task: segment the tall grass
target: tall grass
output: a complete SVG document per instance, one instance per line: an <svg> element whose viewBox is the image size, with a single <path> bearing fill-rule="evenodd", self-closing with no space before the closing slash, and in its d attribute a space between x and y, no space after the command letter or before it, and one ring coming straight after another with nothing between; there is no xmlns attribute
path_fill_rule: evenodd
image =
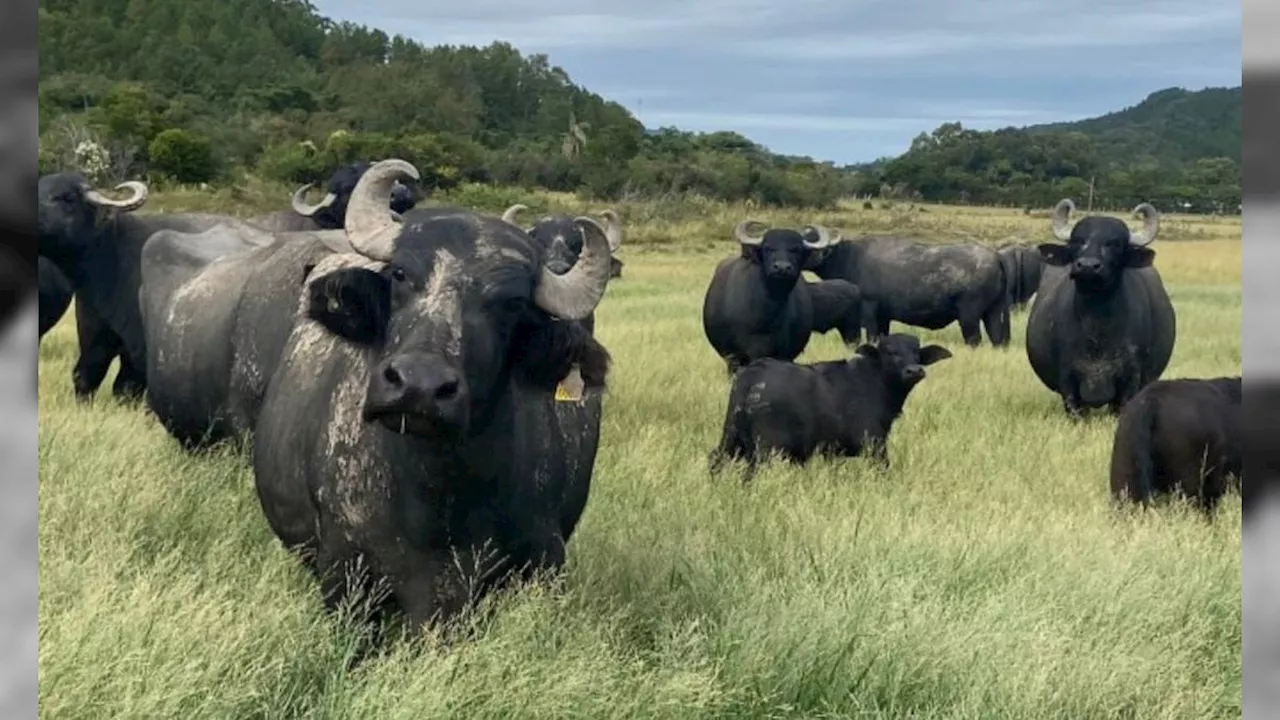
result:
<svg viewBox="0 0 1280 720"><path fill-rule="evenodd" d="M597 315L597 333L616 358L593 488L561 588L537 587L506 599L473 640L447 648L427 637L347 672L354 633L320 609L314 584L274 540L262 517L243 456L194 459L181 453L152 419L101 394L91 406L76 406L69 383L75 348L71 315L45 340L40 357L40 713L51 718L836 718L1227 718L1241 715L1240 503L1233 495L1209 523L1178 502L1143 513L1109 508L1106 471L1114 420L1103 416L1072 424L1031 372L1022 346L1025 314L1016 315L1013 347L965 349L956 327L918 334L955 351L916 389L890 439L887 473L860 459L766 468L750 486L707 477L705 460L722 422L728 382L700 327L701 298L715 260L732 251L731 224L748 212L774 222L825 221L851 232L896 230L939 238L1046 240L1048 219L975 208L864 209L858 204L811 216L708 204L666 213L661 205L622 207L629 228L625 277L612 285ZM1153 248L1179 314L1177 347L1166 378L1240 373L1240 222L1175 217ZM148 209L232 205L229 201L180 193L155 197ZM830 359L846 353L835 335L815 337L803 359ZM561 197L535 196L536 209L599 207ZM497 211L519 193L486 203Z"/></svg>

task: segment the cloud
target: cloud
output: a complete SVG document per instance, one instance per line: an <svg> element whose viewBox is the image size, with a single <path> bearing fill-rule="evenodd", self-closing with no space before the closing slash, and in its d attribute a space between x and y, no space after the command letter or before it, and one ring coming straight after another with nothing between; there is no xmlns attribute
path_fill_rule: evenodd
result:
<svg viewBox="0 0 1280 720"><path fill-rule="evenodd" d="M574 0L550 0L544 3L484 1L445 6L441 3L404 0L368 0L363 4L372 14L429 42L484 45L498 38L520 46L545 50L572 48L666 48L698 43L705 52L805 59L896 59L1006 50L1133 47L1197 38L1239 36L1242 16L1239 5L1228 3L1083 0L1069 5L1019 0L988 0L982 3L954 3L949 0L869 0L835 3L813 0L710 0L644 3ZM349 0L326 0L321 8L343 8Z"/></svg>
<svg viewBox="0 0 1280 720"><path fill-rule="evenodd" d="M1150 92L1176 84L1189 88L1240 83L1241 6L1195 0L994 0L966 3L943 0L658 0L478 0L455 4L429 0L314 0L322 14L375 27L429 44L487 45L500 39L527 53L545 53L580 85L624 105L649 126L672 125L691 130L734 129L777 151L855 162L905 150L914 136L951 120L980 129L1070 120L1098 115L1138 103Z"/></svg>
<svg viewBox="0 0 1280 720"><path fill-rule="evenodd" d="M905 128L933 128L946 122L958 121L968 127L981 128L994 128L1054 122L1079 118L1065 117L1060 113L1010 108L969 109L955 108L952 112L911 116L883 116L817 115L793 113L742 113L670 110L645 110L636 114L649 127L673 126L693 130L744 130L759 129L802 131L859 132L888 132L901 131Z"/></svg>

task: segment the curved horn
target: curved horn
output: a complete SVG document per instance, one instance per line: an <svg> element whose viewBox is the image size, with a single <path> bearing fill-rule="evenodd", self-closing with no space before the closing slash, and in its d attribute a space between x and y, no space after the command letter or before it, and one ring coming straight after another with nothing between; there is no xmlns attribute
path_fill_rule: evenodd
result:
<svg viewBox="0 0 1280 720"><path fill-rule="evenodd" d="M528 209L526 205L518 203L512 205L502 214L501 219L505 222L518 226L516 219L519 212Z"/></svg>
<svg viewBox="0 0 1280 720"><path fill-rule="evenodd" d="M623 228L619 215L612 209L606 209L597 213L606 220L606 224L603 226L609 243L610 254L618 252L623 240L622 233Z"/></svg>
<svg viewBox="0 0 1280 720"><path fill-rule="evenodd" d="M330 206L337 200L337 196L331 192L326 194L322 200L318 203L313 205L308 205L305 201L305 194L315 185L309 183L298 188L293 194L291 198L291 205L293 210L298 214L306 217L310 217L320 210Z"/></svg>
<svg viewBox="0 0 1280 720"><path fill-rule="evenodd" d="M104 196L97 190L91 187L84 193L87 201L97 206L110 207L116 208L124 212L134 211L143 206L149 197L149 190L146 184L139 181L126 181L116 186L114 190L122 190L129 189L132 193L131 197L121 200L113 200Z"/></svg>
<svg viewBox="0 0 1280 720"><path fill-rule="evenodd" d="M567 320L581 320L593 312L603 296L609 279L610 261L609 242L607 232L597 221L589 217L575 217L574 222L584 237L583 249L577 261L565 275L557 275L543 266L533 297L537 306L551 315Z"/></svg>
<svg viewBox="0 0 1280 720"><path fill-rule="evenodd" d="M344 224L348 239L355 251L373 260L388 261L394 248L394 242L401 229L401 218L389 209L391 191L396 180L406 177L416 181L420 178L419 171L409 162L399 159L386 159L373 164L359 179L348 201L348 206Z"/></svg>
<svg viewBox="0 0 1280 720"><path fill-rule="evenodd" d="M1130 244L1144 246L1148 245L1156 239L1159 229L1159 213L1150 203L1144 202L1134 208L1134 216L1144 219L1144 225L1142 230L1136 233L1130 232Z"/></svg>
<svg viewBox="0 0 1280 720"><path fill-rule="evenodd" d="M749 235L748 229L753 225L765 225L764 223L751 219L747 219L740 222L735 228L734 233L735 237L740 244L750 246L759 246L763 241L763 234L756 236Z"/></svg>
<svg viewBox="0 0 1280 720"><path fill-rule="evenodd" d="M1074 202L1068 198L1063 198L1056 206L1051 217L1051 225L1053 234L1058 240L1066 242L1070 239L1072 227L1070 223L1070 217L1075 210Z"/></svg>
<svg viewBox="0 0 1280 720"><path fill-rule="evenodd" d="M824 249L838 242L842 239L841 233L837 230L833 230L821 225L814 224L806 227L805 230L811 230L817 235L817 239L811 243L807 238L804 241L805 246L812 250L819 250Z"/></svg>

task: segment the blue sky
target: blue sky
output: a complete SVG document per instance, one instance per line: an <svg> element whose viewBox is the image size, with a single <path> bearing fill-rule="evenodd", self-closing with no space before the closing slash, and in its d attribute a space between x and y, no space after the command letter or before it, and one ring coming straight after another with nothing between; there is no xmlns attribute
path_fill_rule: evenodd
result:
<svg viewBox="0 0 1280 720"><path fill-rule="evenodd" d="M1176 85L1194 89L1241 84L1241 3L1186 0L968 0L625 0L314 0L321 14L402 34L427 44L484 44L503 39L525 52L544 52L578 84L624 105L649 127L672 126L695 131L735 130L775 151L841 162L859 162L904 152L913 137L952 120L980 130L1091 117L1135 104L1154 90Z"/></svg>

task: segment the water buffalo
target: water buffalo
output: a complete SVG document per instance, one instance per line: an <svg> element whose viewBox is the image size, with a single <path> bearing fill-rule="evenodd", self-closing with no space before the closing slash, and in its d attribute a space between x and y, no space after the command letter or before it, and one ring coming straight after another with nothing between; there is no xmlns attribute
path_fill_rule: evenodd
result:
<svg viewBox="0 0 1280 720"><path fill-rule="evenodd" d="M980 322L994 346L1006 346L1010 338L1009 305L1004 268L995 250L975 243L940 245L924 243L897 237L867 236L842 241L813 256L806 268L825 279L844 279L856 285L862 293L862 324L872 342L889 331L891 321L936 330L958 321L966 345L975 346L981 344Z"/></svg>
<svg viewBox="0 0 1280 720"><path fill-rule="evenodd" d="M336 252L350 251L342 231L268 233L248 224L227 223L196 234L163 229L150 237L142 252L140 298L146 332L147 405L164 427L185 449L194 450L251 432L268 382L291 329L300 283L307 267Z"/></svg>
<svg viewBox="0 0 1280 720"><path fill-rule="evenodd" d="M583 247L583 238L572 217L562 214L545 215L530 227L525 229L528 234L547 248L550 268L553 272L562 273L575 263ZM623 263L615 257L623 242L623 226L617 213L609 208L598 213L605 221L604 226L609 235L610 257L610 279L621 277ZM509 207L502 215L503 220L518 226L517 220L520 212L528 209L526 205L517 203Z"/></svg>
<svg viewBox="0 0 1280 720"><path fill-rule="evenodd" d="M1133 501L1145 504L1158 495L1176 493L1190 499L1207 512L1213 512L1230 485L1241 478L1243 447L1241 435L1242 381L1240 376L1208 379L1184 379L1155 381L1139 391L1121 411L1115 432L1111 458L1110 479L1113 498L1118 502Z"/></svg>
<svg viewBox="0 0 1280 720"><path fill-rule="evenodd" d="M798 365L765 357L742 368L732 382L721 441L709 460L712 473L718 472L728 460L746 460L746 478L753 476L761 462L774 452L800 466L816 454L826 457L869 455L887 467L887 437L911 390L927 375L924 367L952 356L946 348L936 345L921 346L916 336L896 333L884 336L877 345L861 344L851 359Z"/></svg>
<svg viewBox="0 0 1280 720"><path fill-rule="evenodd" d="M73 297L73 291L70 283L54 264L41 256L38 260L37 270L39 309L38 337L42 339L45 334L57 324L71 304Z"/></svg>
<svg viewBox="0 0 1280 720"><path fill-rule="evenodd" d="M770 228L761 235L750 235L751 226L761 224L748 218L737 225L735 235L741 247L741 255L723 260L717 265L704 297L703 324L707 340L725 361L730 375L751 361L765 357L792 360L803 352L813 332L825 332L837 325L846 344L856 343L861 335L858 320L859 287L839 279L811 284L800 275L809 256L839 241L839 234L823 227L812 226L803 233L793 229Z"/></svg>
<svg viewBox="0 0 1280 720"><path fill-rule="evenodd" d="M1044 243L1038 246L1046 267L1028 318L1026 344L1030 364L1043 385L1061 396L1065 410L1073 417L1080 417L1084 409L1108 405L1115 414L1143 387L1159 378L1170 360L1176 337L1175 311L1156 269L1152 265L1156 253L1146 246L1156 239L1160 218L1153 207L1145 202L1135 208L1135 215L1144 219L1144 229L1133 233L1121 219L1093 215L1068 224L1075 205L1067 198L1056 206L1051 219L1053 235L1067 244Z"/></svg>
<svg viewBox="0 0 1280 720"><path fill-rule="evenodd" d="M1037 247L1018 244L1011 244L1000 247L998 251L1001 260L1004 264L1004 268L1011 309L1023 309L1037 291L1042 273L1042 260Z"/></svg>
<svg viewBox="0 0 1280 720"><path fill-rule="evenodd" d="M141 182L130 181L117 186L117 190L130 190L130 197L114 201L92 187L83 176L73 173L55 173L38 178L39 255L52 263L69 281L76 297L77 322L90 326L79 333L82 341L79 357L73 370L74 391L79 399L87 399L98 389L117 353L122 360L114 389L117 396L135 398L145 390L145 344L138 300L140 277L139 259L143 245L153 232L167 228L189 231L203 230L226 219L222 216L193 214L139 216L132 213L146 203L149 188Z"/></svg>
<svg viewBox="0 0 1280 720"><path fill-rule="evenodd" d="M453 617L506 578L563 565L566 546L586 503L598 443L602 393L610 360L607 352L578 322L594 309L607 288L609 251L606 230L589 217L576 220L586 239L580 259L565 275L549 271L544 247L509 222L463 209L440 207L411 210L398 223L357 189L346 218L346 233L353 251L324 258L307 274L297 305L297 317L267 391L254 433L253 464L258 495L270 526L285 546L296 550L319 579L326 603L334 608L353 592L381 594L379 610L399 608L412 628ZM593 405L591 426L566 426L554 409L558 401ZM384 161L370 170L385 198L389 170L408 175L413 169L402 161Z"/></svg>
<svg viewBox="0 0 1280 720"><path fill-rule="evenodd" d="M309 184L299 187L291 197L291 210L279 211L249 220L266 230L277 232L298 232L342 229L350 198L359 180L372 164L368 162L358 162L344 165L334 172L327 184L325 196L316 204L308 204L305 200L305 195L313 186ZM406 185L397 181L392 188L390 203L391 210L400 215L413 208L416 203L413 191Z"/></svg>
<svg viewBox="0 0 1280 720"><path fill-rule="evenodd" d="M314 211L295 202L296 209L243 220L224 215L197 213L141 215L132 214L144 205L149 195L147 185L133 180L116 187L132 191L126 200L111 200L90 185L82 176L74 173L51 174L39 178L39 252L65 275L75 292L77 321L81 352L73 371L73 383L78 399L88 399L102 383L113 359L119 356L121 364L113 390L117 397L137 398L147 388L145 339L138 302L140 285L140 258L142 247L152 234L165 229L183 233L201 233L221 224L245 229L247 236L270 239L260 233L248 233L248 226L277 231L326 229L334 219L345 215L350 188L367 168L362 163L341 168L329 183L333 200L327 196ZM407 188L401 183L391 196L397 207L408 209L413 199Z"/></svg>

